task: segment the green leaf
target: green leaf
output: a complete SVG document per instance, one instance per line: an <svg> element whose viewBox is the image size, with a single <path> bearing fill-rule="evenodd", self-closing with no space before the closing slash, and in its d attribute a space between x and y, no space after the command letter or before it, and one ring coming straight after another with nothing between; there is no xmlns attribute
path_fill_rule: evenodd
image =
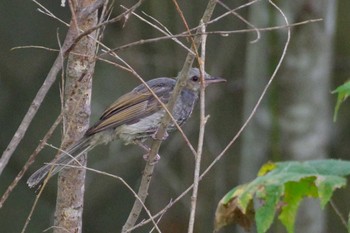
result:
<svg viewBox="0 0 350 233"><path fill-rule="evenodd" d="M279 202L280 196L281 196L283 192L283 188L282 186L274 185L268 185L270 186L266 186L266 189L257 191L257 198L261 200L265 200L265 201L261 207L257 209L256 214L257 229L258 233L266 232L270 227L272 223L274 218L277 205ZM268 197L266 196L269 195Z"/></svg>
<svg viewBox="0 0 350 233"><path fill-rule="evenodd" d="M350 175L350 162L338 160L314 160L316 161L297 162L293 161L289 162L269 163L263 166L259 172L259 176L249 183L238 186L230 191L219 203L218 210L220 205L224 205L228 206L230 203L234 203L232 210L236 212L235 214L229 214L225 213L225 221L220 220L220 227L236 222L244 227L251 224L238 223L240 220L246 218L248 222L254 213L253 206L255 207L255 219L258 232L263 233L269 229L276 214L289 233L294 232L294 224L298 208L302 200L307 197L315 198L319 198L321 203L322 208L328 203L335 189L346 186L346 179L343 177ZM234 219L239 216L240 219Z"/></svg>
<svg viewBox="0 0 350 233"><path fill-rule="evenodd" d="M318 195L320 199L321 203L321 207L324 208L325 206L329 201L333 193L333 192L336 188L340 188L345 186L346 184L346 179L342 177L338 176L329 176L325 177L321 176L318 176L316 180L316 185L318 188Z"/></svg>
<svg viewBox="0 0 350 233"><path fill-rule="evenodd" d="M317 197L317 189L314 183L315 177L309 177L300 180L299 182L287 182L285 185L285 193L283 201L284 205L282 208L281 214L279 216L280 220L286 228L289 233L294 232L294 224L296 216L297 211L301 201L305 197Z"/></svg>
<svg viewBox="0 0 350 233"><path fill-rule="evenodd" d="M332 93L333 94L337 93L338 94L337 98L337 102L335 108L333 120L336 121L338 113L340 106L346 99L350 94L350 81L349 81L335 89Z"/></svg>

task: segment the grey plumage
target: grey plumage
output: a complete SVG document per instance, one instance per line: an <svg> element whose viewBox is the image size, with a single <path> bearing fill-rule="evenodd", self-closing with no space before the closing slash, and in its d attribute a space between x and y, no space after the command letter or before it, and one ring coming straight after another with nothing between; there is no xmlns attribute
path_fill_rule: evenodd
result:
<svg viewBox="0 0 350 233"><path fill-rule="evenodd" d="M64 165L68 165L76 158L100 144L106 144L113 140L120 139L126 144L135 143L140 144L155 133L165 112L161 105L145 85L141 84L128 93L119 98L108 108L104 112L98 122L88 129L83 138L65 151L68 153L62 153L58 155L56 161L44 166L31 175L27 182L30 187L34 187L43 181L50 171L50 176L52 176L64 168ZM172 113L180 127L190 116L197 100L200 87L200 71L196 68L192 68L189 73L185 85L180 94L176 102ZM150 80L147 84L164 104L167 104L171 96L176 83L175 79L162 77ZM207 84L225 81L224 79L210 76L206 73L204 77ZM170 123L167 129L168 132L175 130L175 123Z"/></svg>

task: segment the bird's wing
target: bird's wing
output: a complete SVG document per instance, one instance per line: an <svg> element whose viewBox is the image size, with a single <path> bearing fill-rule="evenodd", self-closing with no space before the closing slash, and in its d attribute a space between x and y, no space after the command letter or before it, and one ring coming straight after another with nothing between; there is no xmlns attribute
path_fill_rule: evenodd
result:
<svg viewBox="0 0 350 233"><path fill-rule="evenodd" d="M140 85L132 91L122 96L109 107L105 111L102 115L99 121L86 132L86 135L92 135L94 134L110 128L115 128L124 124L129 124L138 122L140 119L150 115L158 111L162 108L160 103L158 101L153 95L144 85ZM165 104L168 102L170 96L173 89L173 85L164 85L161 83L157 83L157 85L149 85L162 102Z"/></svg>

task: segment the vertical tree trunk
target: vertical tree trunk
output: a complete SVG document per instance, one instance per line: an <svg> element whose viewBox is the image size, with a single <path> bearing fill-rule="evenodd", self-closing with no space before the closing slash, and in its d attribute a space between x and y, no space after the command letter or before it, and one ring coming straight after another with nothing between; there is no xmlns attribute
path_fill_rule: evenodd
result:
<svg viewBox="0 0 350 233"><path fill-rule="evenodd" d="M71 52L68 58L67 65L67 69L64 94L64 131L63 148L65 148L81 138L89 126L90 107L92 80L95 64L94 56L96 51L96 33L92 33L89 37L85 37L80 40ZM71 232L77 233L82 232L82 218L84 194L85 170L81 169L72 168L70 169L65 169L59 174L58 190L55 217L55 233L64 233ZM81 33L77 30L85 30L96 25L97 21L97 12L93 13L89 16L83 22L79 22L79 12L87 6L93 3L95 0L81 0L73 3L72 7L75 14L72 18L70 30L76 30L76 34ZM79 159L82 165L86 165L86 155Z"/></svg>
<svg viewBox="0 0 350 233"><path fill-rule="evenodd" d="M261 165L267 161L267 151L269 146L271 122L271 117L269 107L265 98L260 105L257 111L247 127L244 131L242 136L241 153L241 162L239 174L239 183L244 183L254 179ZM246 56L244 89L243 116L243 121L245 121L251 113L261 94L268 80L269 76L268 41L267 34L263 34L259 40L256 43L247 45ZM249 15L248 21L257 27L266 27L269 23L269 19L268 2L261 1L249 7ZM256 33L251 33L248 38L252 40L256 39L257 35ZM238 232L243 233L246 231L239 227Z"/></svg>
<svg viewBox="0 0 350 233"><path fill-rule="evenodd" d="M266 97L259 107L255 115L243 133L242 137L241 158L241 164L239 176L240 184L255 178L261 165L267 161L267 150L269 145L271 122L271 118L267 104ZM269 65L268 52L268 41L267 34L263 34L257 43L247 45L247 57L245 69L245 74L243 120L245 121L250 114L259 97L268 81L269 75L268 69ZM262 1L251 6L249 10L249 17L248 21L258 27L267 27L269 20L268 3L263 1ZM257 35L252 33L251 40L255 39Z"/></svg>
<svg viewBox="0 0 350 233"><path fill-rule="evenodd" d="M289 23L292 23L312 18L324 18L323 22L318 23L292 29L292 40L283 66L279 76L280 108L280 121L282 157L294 160L306 160L319 159L327 157L327 148L330 132L329 130L331 121L329 104L330 90L329 82L332 63L332 49L335 21L335 1L319 0L311 0L307 1L285 1L282 8L290 19ZM296 232L320 233L325 232L325 212L320 210L319 202L311 200L303 203L298 214ZM282 37L281 41L286 40Z"/></svg>

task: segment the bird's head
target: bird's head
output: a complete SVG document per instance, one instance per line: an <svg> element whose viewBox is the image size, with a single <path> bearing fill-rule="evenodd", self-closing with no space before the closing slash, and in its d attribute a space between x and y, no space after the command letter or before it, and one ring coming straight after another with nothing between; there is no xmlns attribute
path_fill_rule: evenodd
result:
<svg viewBox="0 0 350 233"><path fill-rule="evenodd" d="M185 88L187 88L194 91L198 91L200 89L201 83L201 74L199 69L197 68L191 68L188 74L187 80L186 81ZM207 73L204 74L205 84L207 86L213 83L226 82L226 80L222 78L218 77L214 77L210 75Z"/></svg>

